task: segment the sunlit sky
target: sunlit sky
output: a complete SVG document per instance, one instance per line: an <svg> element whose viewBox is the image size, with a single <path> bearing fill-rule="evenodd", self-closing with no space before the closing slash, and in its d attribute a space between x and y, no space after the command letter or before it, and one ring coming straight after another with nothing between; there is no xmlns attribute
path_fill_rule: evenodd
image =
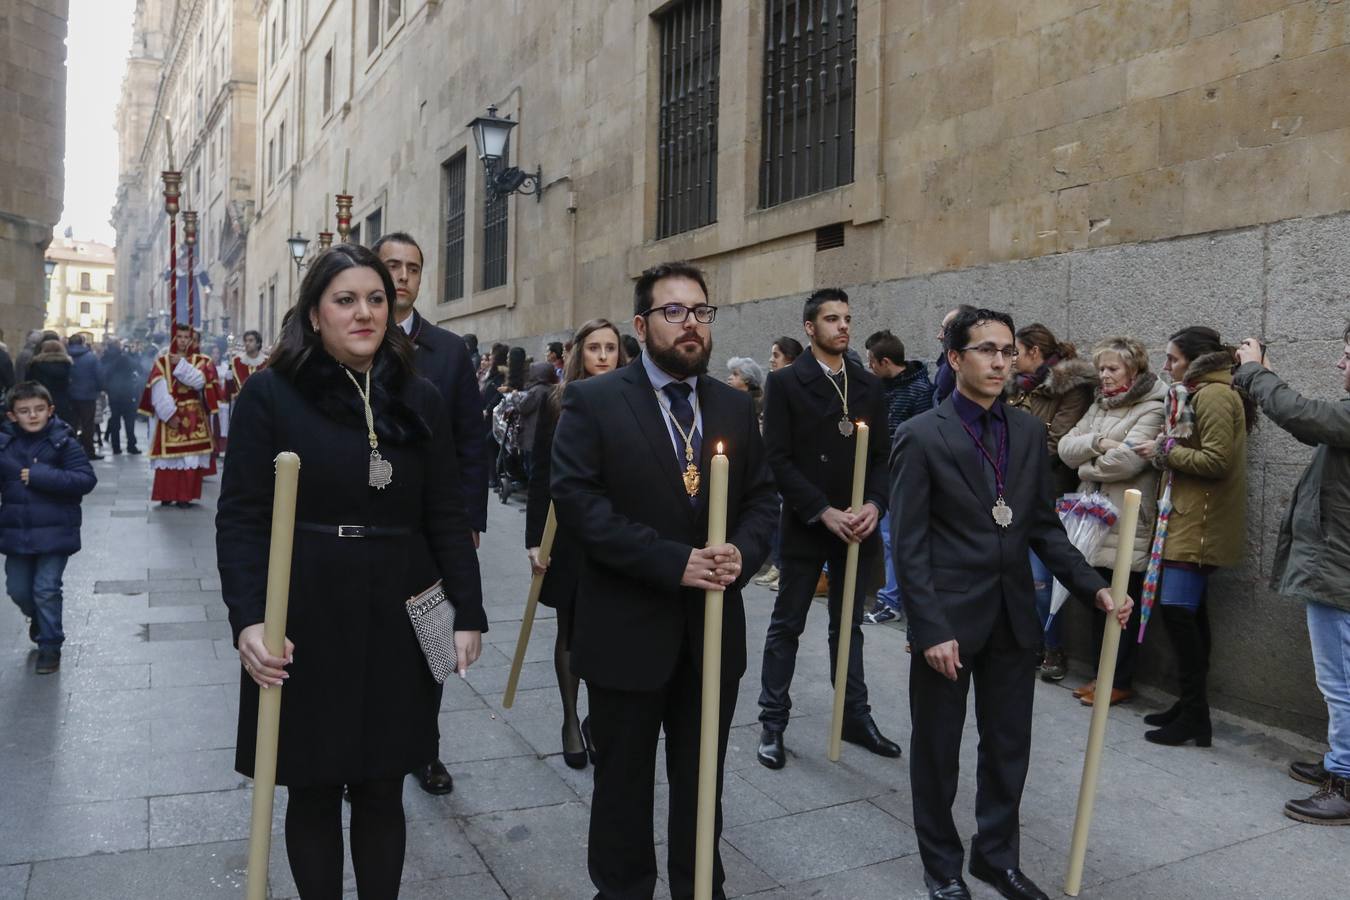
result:
<svg viewBox="0 0 1350 900"><path fill-rule="evenodd" d="M64 213L55 233L59 236L70 226L76 238L114 244L115 235L109 221L116 192L118 173L118 155L114 115L130 44L135 0L70 0L67 64L67 102Z"/></svg>

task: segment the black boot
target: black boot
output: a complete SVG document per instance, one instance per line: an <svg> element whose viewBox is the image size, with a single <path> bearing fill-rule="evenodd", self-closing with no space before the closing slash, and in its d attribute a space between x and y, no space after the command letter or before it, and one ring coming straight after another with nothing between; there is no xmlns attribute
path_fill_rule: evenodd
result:
<svg viewBox="0 0 1350 900"><path fill-rule="evenodd" d="M1180 671L1181 696L1179 702L1181 709L1175 719L1159 728L1145 733L1145 740L1161 745L1176 746L1194 740L1197 747L1209 747L1212 743L1212 730L1207 699L1208 642L1202 620L1203 612L1194 612L1178 607L1161 606L1176 655Z"/></svg>
<svg viewBox="0 0 1350 900"><path fill-rule="evenodd" d="M1143 717L1143 721L1147 724L1153 726L1162 726L1170 724L1180 716L1182 711L1182 704L1180 699L1165 711L1149 714Z"/></svg>

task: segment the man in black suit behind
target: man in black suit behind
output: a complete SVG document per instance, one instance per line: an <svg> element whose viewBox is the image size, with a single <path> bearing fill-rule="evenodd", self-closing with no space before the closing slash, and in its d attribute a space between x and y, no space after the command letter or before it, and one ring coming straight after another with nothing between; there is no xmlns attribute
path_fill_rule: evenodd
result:
<svg viewBox="0 0 1350 900"><path fill-rule="evenodd" d="M861 543L858 584L854 602L842 738L888 758L901 756L900 748L881 734L871 717L863 666L863 636L860 625L865 606L866 573L879 559L881 543L875 529L886 507L886 464L889 442L883 390L879 379L847 356L851 321L847 294L835 288L817 290L806 302L802 319L810 347L790 365L770 374L765 390L764 435L769 461L782 497L780 586L766 638L762 667L760 763L775 770L786 762L783 738L792 704L789 695L798 646L822 567L829 563L828 634L830 677L834 678L842 602L847 543ZM865 422L871 431L862 509L850 509L857 422Z"/></svg>
<svg viewBox="0 0 1350 900"><path fill-rule="evenodd" d="M576 536L587 557L577 594L571 651L574 669L588 684L590 723L597 751L588 853L590 876L603 900L650 900L657 880L652 821L657 743L664 728L670 795L668 866L671 895L678 900L693 897L704 590L725 589L716 827L719 834L722 766L739 680L746 666L745 618L740 591L767 555L776 501L750 397L706 376L715 308L708 305L702 272L686 263L672 263L646 270L636 284L634 329L645 348L636 362L616 371L567 385L553 447L551 487L559 527ZM709 463L719 441L730 461L726 543L707 548ZM720 853L714 861L714 897L724 897Z"/></svg>
<svg viewBox="0 0 1350 900"><path fill-rule="evenodd" d="M1033 416L1005 406L1000 398L1017 354L1012 320L1007 314L984 309L962 309L946 328L945 351L956 378L956 389L938 408L900 424L890 458L893 561L907 605L914 649L910 671L911 739L910 774L915 826L931 898L961 900L970 896L961 874L964 848L950 811L958 785L958 761L970 683L974 681L979 740L976 811L979 830L972 843L969 873L994 886L1004 897L1042 900L1047 896L1021 872L1019 860L1019 807L1029 762L1034 676L1042 634L1035 604L1029 552L1034 551L1074 596L1095 596L1099 608L1114 609L1108 587L1071 544L1054 509L1054 488L1045 447L1045 426ZM1127 623L1133 602L1127 597L1115 612L1122 628Z"/></svg>
<svg viewBox="0 0 1350 900"><path fill-rule="evenodd" d="M445 402L454 437L461 483L476 548L480 533L486 530L489 471L481 399L467 345L458 335L426 321L414 308L420 289L423 260L421 248L411 236L403 232L395 232L378 238L372 249L385 265L394 281L397 294L392 312L394 321L410 336L416 346L415 363L418 374L434 384ZM432 794L447 794L453 790L453 779L441 762L436 760L416 772L421 788Z"/></svg>

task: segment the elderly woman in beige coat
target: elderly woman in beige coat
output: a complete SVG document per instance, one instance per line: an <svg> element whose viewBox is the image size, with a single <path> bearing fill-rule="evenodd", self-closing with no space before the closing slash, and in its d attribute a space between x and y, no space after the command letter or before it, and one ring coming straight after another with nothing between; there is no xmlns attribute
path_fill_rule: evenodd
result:
<svg viewBox="0 0 1350 900"><path fill-rule="evenodd" d="M1093 363L1100 377L1095 399L1078 423L1060 440L1057 450L1061 461L1078 473L1080 492L1101 491L1121 510L1126 490L1138 489L1144 497L1135 534L1122 537L1118 521L1088 561L1108 580L1120 540L1131 540L1133 552L1129 590L1130 596L1139 597L1148 560L1155 518L1158 471L1132 448L1154 440L1162 429L1167 388L1150 369L1146 349L1139 341L1124 336L1105 339L1094 348ZM1137 642L1126 638L1121 645L1110 701L1113 705L1131 699ZM1095 681L1075 692L1085 706L1093 705ZM1094 630L1094 660L1099 656L1103 624L1099 616ZM1138 627L1138 611L1126 633L1132 638Z"/></svg>

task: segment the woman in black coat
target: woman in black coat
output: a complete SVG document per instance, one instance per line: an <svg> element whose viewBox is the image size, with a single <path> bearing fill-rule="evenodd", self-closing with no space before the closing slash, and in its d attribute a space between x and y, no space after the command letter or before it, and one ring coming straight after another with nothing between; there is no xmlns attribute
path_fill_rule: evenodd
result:
<svg viewBox="0 0 1350 900"><path fill-rule="evenodd" d="M33 356L27 367L27 378L43 385L51 395L57 416L69 425L77 421L70 395L70 384L73 361L59 339L47 339L40 345L38 353Z"/></svg>
<svg viewBox="0 0 1350 900"><path fill-rule="evenodd" d="M575 592L579 581L583 554L579 545L565 531L556 533L549 563L545 568L540 562L540 547L551 500L549 486L553 440L561 408L562 385L558 385L542 406L534 437L527 495L526 542L527 552L534 574L545 573L539 602L556 609L557 621L554 662L564 713L562 729L563 758L567 765L575 769L584 768L590 751L589 729L578 721L577 706L580 679L572 673L570 662L570 641ZM625 365L626 361L618 330L606 319L593 319L582 325L575 334L564 372L564 384L611 371Z"/></svg>
<svg viewBox="0 0 1350 900"><path fill-rule="evenodd" d="M225 601L242 665L236 767L245 776L253 773L258 690L285 683L276 782L288 787L287 854L302 897L341 898L343 881L342 788L348 786L352 803L351 848L360 898L396 897L403 863L405 833L401 794L404 775L436 759L439 692L405 610L405 601L441 580L456 610L455 639L460 673L477 658L486 624L476 557L458 477L452 436L437 389L413 373L413 346L401 329L387 326L395 287L378 258L360 246L344 243L325 252L308 271L267 368L248 380L236 403L217 516L217 553ZM289 449L301 457L285 659L272 657L261 642L276 454ZM392 481L380 488L375 454L392 467Z"/></svg>

